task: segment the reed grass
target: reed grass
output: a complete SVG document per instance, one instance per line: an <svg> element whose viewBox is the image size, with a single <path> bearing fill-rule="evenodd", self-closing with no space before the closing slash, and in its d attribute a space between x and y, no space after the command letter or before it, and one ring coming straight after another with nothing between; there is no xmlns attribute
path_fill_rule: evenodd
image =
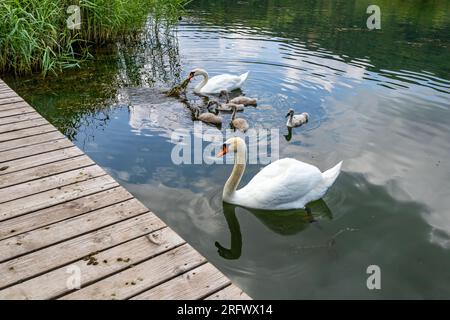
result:
<svg viewBox="0 0 450 320"><path fill-rule="evenodd" d="M91 57L90 52L96 47L125 38L135 36L143 29L150 13L157 19L172 22L176 21L188 0L1 0L0 5L0 72L13 72L17 74L29 73L38 71L45 75L50 72L55 73L65 68L79 67L81 62ZM71 5L79 5L81 13L81 30L68 30L67 25L67 19L70 15L66 9Z"/></svg>

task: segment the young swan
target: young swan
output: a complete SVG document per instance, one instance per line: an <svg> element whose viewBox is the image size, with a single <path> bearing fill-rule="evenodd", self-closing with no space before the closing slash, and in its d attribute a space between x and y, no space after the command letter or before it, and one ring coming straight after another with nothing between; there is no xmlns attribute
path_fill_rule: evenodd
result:
<svg viewBox="0 0 450 320"><path fill-rule="evenodd" d="M229 98L229 94L227 90L222 90L219 95L219 97L223 96L226 98L226 102L228 103L240 105L249 106L257 106L257 99L250 98L243 96L239 96L234 98L230 100Z"/></svg>
<svg viewBox="0 0 450 320"><path fill-rule="evenodd" d="M244 111L244 105L237 105L229 103L220 104L219 102L215 101L210 101L208 104L208 108L214 105L217 107L215 108L217 111L230 113L233 112L232 107L232 106L236 106L237 112L241 112Z"/></svg>
<svg viewBox="0 0 450 320"><path fill-rule="evenodd" d="M194 111L194 119L197 120L201 121L205 123L210 124L217 126L221 126L222 124L222 118L213 113L209 112L200 114L200 110L197 108L195 108Z"/></svg>
<svg viewBox="0 0 450 320"><path fill-rule="evenodd" d="M240 118L236 118L236 114L237 110L236 106L233 106L232 108L233 112L232 116L231 127L236 130L238 130L244 133L249 129L249 125L247 121L244 119Z"/></svg>
<svg viewBox="0 0 450 320"><path fill-rule="evenodd" d="M291 107L288 112L286 116L288 119L286 124L288 128L298 127L308 122L309 118L309 114L305 112L299 115L294 115L294 111Z"/></svg>

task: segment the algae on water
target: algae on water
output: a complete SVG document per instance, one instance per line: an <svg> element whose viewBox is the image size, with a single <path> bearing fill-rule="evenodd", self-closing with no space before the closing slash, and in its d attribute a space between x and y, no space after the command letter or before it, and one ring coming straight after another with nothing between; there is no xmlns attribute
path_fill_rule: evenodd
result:
<svg viewBox="0 0 450 320"><path fill-rule="evenodd" d="M184 92L185 92L190 80L191 79L187 78L180 84L174 87L168 91L166 92L167 96L172 97L178 97Z"/></svg>

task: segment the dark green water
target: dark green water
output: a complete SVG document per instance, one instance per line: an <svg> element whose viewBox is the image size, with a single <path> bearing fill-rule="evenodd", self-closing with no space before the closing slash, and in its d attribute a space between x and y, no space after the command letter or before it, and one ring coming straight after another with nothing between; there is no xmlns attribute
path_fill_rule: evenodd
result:
<svg viewBox="0 0 450 320"><path fill-rule="evenodd" d="M5 78L8 83L176 231L254 298L450 298L450 96L450 1L350 1L265 1L195 1L189 6L189 13L174 31L157 32L150 26L146 37L138 45L106 49L98 54L99 59L79 71L68 71L58 78ZM242 114L255 128L280 128L282 134L286 134L284 114L289 107L309 113L311 120L307 125L294 131L290 142L280 136L280 157L293 157L325 169L344 159L343 173L322 201L312 206L318 223L311 224L303 213L267 214L221 205L221 191L232 167L220 165L174 165L171 160L171 133L178 128L192 129L193 123L185 106L160 94L161 89L179 81L193 67L204 67L210 74L252 72L243 90L247 95L258 97L263 107L247 110ZM371 4L380 5L382 15L381 30L368 31L366 27L366 8ZM381 290L369 291L366 286L368 265L378 265L381 269ZM247 182L263 166L250 165L242 182Z"/></svg>

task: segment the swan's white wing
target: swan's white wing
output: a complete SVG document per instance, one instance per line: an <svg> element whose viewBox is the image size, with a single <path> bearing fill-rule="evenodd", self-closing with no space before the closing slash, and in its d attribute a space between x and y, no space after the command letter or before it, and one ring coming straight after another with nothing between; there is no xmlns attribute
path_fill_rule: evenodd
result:
<svg viewBox="0 0 450 320"><path fill-rule="evenodd" d="M273 208L298 201L307 195L312 190L321 183L323 179L322 174L318 168L303 162L293 159L286 158L277 161L267 166L262 170L243 188L238 191L240 200L246 199L249 206L264 208Z"/></svg>
<svg viewBox="0 0 450 320"><path fill-rule="evenodd" d="M233 75L225 74L215 76L210 78L206 85L201 89L201 92L208 93L218 93L222 90L232 91L239 88L242 84L242 77Z"/></svg>

